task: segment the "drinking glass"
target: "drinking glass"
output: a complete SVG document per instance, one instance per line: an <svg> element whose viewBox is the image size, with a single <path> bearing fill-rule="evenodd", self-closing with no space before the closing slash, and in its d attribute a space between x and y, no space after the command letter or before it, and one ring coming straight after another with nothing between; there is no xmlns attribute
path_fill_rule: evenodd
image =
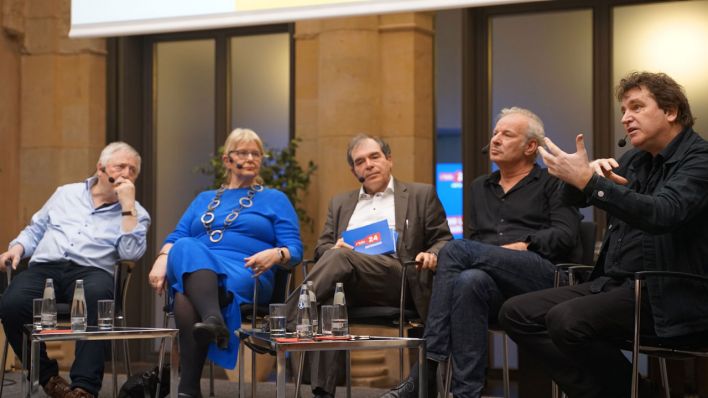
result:
<svg viewBox="0 0 708 398"><path fill-rule="evenodd" d="M270 333L271 336L276 337L282 337L286 336L286 304L270 304L269 307Z"/></svg>
<svg viewBox="0 0 708 398"><path fill-rule="evenodd" d="M41 317L43 298L37 298L33 299L33 326L34 330L41 330L42 328Z"/></svg>
<svg viewBox="0 0 708 398"><path fill-rule="evenodd" d="M103 330L109 330L113 328L114 318L114 300L98 300L98 329Z"/></svg>
<svg viewBox="0 0 708 398"><path fill-rule="evenodd" d="M335 313L335 305L321 305L321 315L322 319L321 324L321 329L322 335L332 335L332 321L334 317Z"/></svg>

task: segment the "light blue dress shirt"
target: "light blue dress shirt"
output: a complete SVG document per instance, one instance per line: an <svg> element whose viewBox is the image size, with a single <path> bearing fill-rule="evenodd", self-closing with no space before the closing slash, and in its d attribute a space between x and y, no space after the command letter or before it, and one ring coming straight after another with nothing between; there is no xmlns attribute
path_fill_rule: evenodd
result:
<svg viewBox="0 0 708 398"><path fill-rule="evenodd" d="M31 257L29 266L49 262L71 261L79 265L97 267L113 273L113 265L120 260L137 260L146 252L146 238L151 216L136 200L135 204L138 215L138 223L132 231L123 231L121 227L122 217L119 202L94 208L90 189L96 182L96 176L89 178L83 182L70 184L59 187L51 197L38 212L34 214L29 225L10 243L10 247L20 243L24 249L23 258Z"/></svg>

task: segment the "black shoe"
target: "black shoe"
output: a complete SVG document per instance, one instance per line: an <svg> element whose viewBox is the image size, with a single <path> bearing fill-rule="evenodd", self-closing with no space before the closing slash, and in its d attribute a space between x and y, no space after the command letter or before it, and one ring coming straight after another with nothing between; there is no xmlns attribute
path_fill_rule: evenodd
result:
<svg viewBox="0 0 708 398"><path fill-rule="evenodd" d="M317 387L313 389L313 398L334 398L334 394L330 393L319 387Z"/></svg>
<svg viewBox="0 0 708 398"><path fill-rule="evenodd" d="M409 377L400 384L381 396L380 398L418 398L418 392L419 383L418 372L418 365L416 364L411 368ZM437 388L436 375L438 366L437 362L430 359L427 360L428 370L428 381L427 396L433 398L437 396Z"/></svg>
<svg viewBox="0 0 708 398"><path fill-rule="evenodd" d="M213 342L221 349L226 349L228 346L230 336L224 321L214 316L209 316L202 322L195 323L193 329L193 335L196 341L200 344L205 345Z"/></svg>
<svg viewBox="0 0 708 398"><path fill-rule="evenodd" d="M418 398L418 380L413 378L409 377L400 384L384 394L379 397L381 398Z"/></svg>
<svg viewBox="0 0 708 398"><path fill-rule="evenodd" d="M202 395L200 394L196 395L185 393L178 393L178 398L202 398Z"/></svg>

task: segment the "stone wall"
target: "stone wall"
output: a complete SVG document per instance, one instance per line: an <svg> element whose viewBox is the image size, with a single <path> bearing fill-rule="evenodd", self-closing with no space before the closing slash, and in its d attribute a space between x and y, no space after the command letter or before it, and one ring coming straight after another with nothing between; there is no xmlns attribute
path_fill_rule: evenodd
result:
<svg viewBox="0 0 708 398"><path fill-rule="evenodd" d="M43 204L58 185L83 179L93 173L99 151L105 144L105 110L106 106L105 39L77 40L68 38L70 22L70 0L0 0L0 79L2 86L0 93L0 144L4 150L0 160L0 186L4 187L0 199L0 245L5 245Z"/></svg>
<svg viewBox="0 0 708 398"><path fill-rule="evenodd" d="M105 144L106 104L105 40L76 40L68 38L70 22L70 0L0 0L0 188L0 251L4 251L7 244L51 195L58 185L81 180L93 173L99 152ZM63 368L73 361L73 344L64 345L56 344L49 346L50 356L59 360Z"/></svg>
<svg viewBox="0 0 708 398"><path fill-rule="evenodd" d="M333 195L357 187L358 183L352 175L346 162L346 146L353 135L362 132L382 136L391 144L394 163L393 174L402 180L432 183L434 130L433 121L433 32L434 13L402 13L296 22L295 27L295 135L303 139L299 156L304 162L311 159L318 164L319 170L309 190L306 202L308 212L314 219L314 232L303 230L303 236L310 254L317 236L326 218L328 201Z"/></svg>

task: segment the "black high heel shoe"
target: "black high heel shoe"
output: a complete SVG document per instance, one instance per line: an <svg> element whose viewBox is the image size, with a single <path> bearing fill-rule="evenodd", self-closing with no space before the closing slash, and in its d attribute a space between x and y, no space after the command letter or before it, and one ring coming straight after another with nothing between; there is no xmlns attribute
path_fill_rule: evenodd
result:
<svg viewBox="0 0 708 398"><path fill-rule="evenodd" d="M184 393L178 393L178 398L202 398L202 396L200 393L199 395L195 395Z"/></svg>
<svg viewBox="0 0 708 398"><path fill-rule="evenodd" d="M209 316L201 322L195 323L193 329L193 336L198 343L206 345L213 342L221 349L226 349L228 346L230 336L224 321L214 316Z"/></svg>

